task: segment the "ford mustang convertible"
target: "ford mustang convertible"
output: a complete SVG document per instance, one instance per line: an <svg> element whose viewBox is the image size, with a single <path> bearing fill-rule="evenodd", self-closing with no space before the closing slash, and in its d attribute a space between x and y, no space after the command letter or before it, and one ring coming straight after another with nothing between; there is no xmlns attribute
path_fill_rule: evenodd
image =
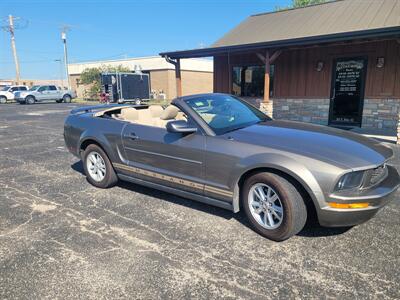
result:
<svg viewBox="0 0 400 300"><path fill-rule="evenodd" d="M168 107L136 105L127 106L109 105L73 109L65 122L64 137L68 150L82 160L88 181L96 187L105 188L113 186L119 179L161 190L236 212L243 210L255 231L268 238L277 241L285 240L302 230L308 217L315 215L322 226L352 226L371 219L393 196L399 185L400 179L396 169L387 162L393 154L392 150L379 142L353 133L324 126L272 119L243 100L226 94L202 94L177 98Z"/></svg>

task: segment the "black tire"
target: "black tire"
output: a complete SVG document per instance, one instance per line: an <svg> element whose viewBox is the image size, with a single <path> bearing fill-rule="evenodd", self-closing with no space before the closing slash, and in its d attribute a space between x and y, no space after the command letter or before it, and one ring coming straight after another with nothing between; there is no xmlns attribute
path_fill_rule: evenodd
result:
<svg viewBox="0 0 400 300"><path fill-rule="evenodd" d="M106 153L98 145L92 144L87 147L83 153L82 158L85 173L89 182L93 185L100 188L108 188L113 186L118 182L118 178ZM92 153L96 153L100 155L104 162L106 171L104 177L101 181L97 181L93 178L89 172L87 167L88 163L87 164L88 156Z"/></svg>
<svg viewBox="0 0 400 300"><path fill-rule="evenodd" d="M0 104L6 104L7 100L7 97L4 96L0 96Z"/></svg>
<svg viewBox="0 0 400 300"><path fill-rule="evenodd" d="M66 94L65 96L64 94L62 101L65 103L71 103L72 97L70 95Z"/></svg>
<svg viewBox="0 0 400 300"><path fill-rule="evenodd" d="M34 104L35 102L35 98L32 96L27 96L25 99L25 103L28 104Z"/></svg>
<svg viewBox="0 0 400 300"><path fill-rule="evenodd" d="M56 103L62 103L64 101L61 99L57 100L56 99Z"/></svg>
<svg viewBox="0 0 400 300"><path fill-rule="evenodd" d="M256 232L269 239L276 241L282 241L288 239L302 230L307 220L307 209L302 196L293 184L283 177L273 173L266 172L262 172L249 177L243 184L241 196L243 208L250 223ZM249 196L250 190L254 185L259 183L264 184L273 189L277 194L282 205L283 213L283 217L279 227L272 229L267 229L259 223L251 213L249 205Z"/></svg>

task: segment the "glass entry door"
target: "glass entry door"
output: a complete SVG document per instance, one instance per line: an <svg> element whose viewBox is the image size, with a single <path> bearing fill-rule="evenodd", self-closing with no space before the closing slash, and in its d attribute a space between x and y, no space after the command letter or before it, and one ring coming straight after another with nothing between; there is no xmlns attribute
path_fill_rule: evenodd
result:
<svg viewBox="0 0 400 300"><path fill-rule="evenodd" d="M334 61L333 68L333 74L331 92L330 105L329 124L339 126L361 126L363 105L364 99L365 77L367 64L367 59L363 58L342 58Z"/></svg>

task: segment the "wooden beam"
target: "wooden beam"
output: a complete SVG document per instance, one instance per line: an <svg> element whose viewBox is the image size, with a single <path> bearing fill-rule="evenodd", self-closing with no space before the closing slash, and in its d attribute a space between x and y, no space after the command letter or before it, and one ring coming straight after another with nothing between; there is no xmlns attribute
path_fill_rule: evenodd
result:
<svg viewBox="0 0 400 300"><path fill-rule="evenodd" d="M261 60L264 65L265 63L265 56L264 55L260 53L256 53L257 57Z"/></svg>
<svg viewBox="0 0 400 300"><path fill-rule="evenodd" d="M270 64L273 64L280 55L282 52L281 50L278 50L276 51L271 55L270 60Z"/></svg>
<svg viewBox="0 0 400 300"><path fill-rule="evenodd" d="M264 97L263 101L264 103L268 103L269 102L269 98L270 80L270 57L269 52L267 49L265 56L265 61L264 59L265 64L265 68L264 85Z"/></svg>

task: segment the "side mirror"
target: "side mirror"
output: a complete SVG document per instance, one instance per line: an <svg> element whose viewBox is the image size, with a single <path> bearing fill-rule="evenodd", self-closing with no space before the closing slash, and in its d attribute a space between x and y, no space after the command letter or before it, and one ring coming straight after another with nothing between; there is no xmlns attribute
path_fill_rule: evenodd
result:
<svg viewBox="0 0 400 300"><path fill-rule="evenodd" d="M168 132L175 133L182 133L186 134L193 133L197 131L197 128L189 125L186 121L182 120L175 120L167 123L166 127Z"/></svg>

